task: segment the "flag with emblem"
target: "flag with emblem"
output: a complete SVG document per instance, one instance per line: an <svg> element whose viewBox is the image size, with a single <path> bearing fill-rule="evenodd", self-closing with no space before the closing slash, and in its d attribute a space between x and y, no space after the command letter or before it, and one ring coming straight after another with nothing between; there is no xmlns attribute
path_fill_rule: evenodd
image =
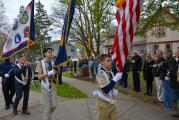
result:
<svg viewBox="0 0 179 120"><path fill-rule="evenodd" d="M16 19L14 24L8 36L8 38L5 44L4 45L3 49L2 58L7 58L20 51L26 48L27 48L34 43L35 39L35 32L34 15L34 0L32 0L28 5L27 7L21 6L19 10L19 14L17 19Z"/></svg>
<svg viewBox="0 0 179 120"><path fill-rule="evenodd" d="M71 25L73 18L74 12L75 10L76 0L68 0L68 8L64 21L64 23L62 31L62 35L61 39L59 43L59 49L57 57L54 63L55 66L60 66L64 64L64 63L68 61L67 50L66 52L65 42L67 41L69 34Z"/></svg>
<svg viewBox="0 0 179 120"><path fill-rule="evenodd" d="M117 65L118 68L121 72L126 60L126 59L128 56L129 52L130 52L133 40L136 29L137 24L139 21L140 14L142 3L143 5L144 0L117 0L116 3L117 8L116 17L118 24L117 30L116 30L115 34L115 38L111 51L113 53L112 58Z"/></svg>

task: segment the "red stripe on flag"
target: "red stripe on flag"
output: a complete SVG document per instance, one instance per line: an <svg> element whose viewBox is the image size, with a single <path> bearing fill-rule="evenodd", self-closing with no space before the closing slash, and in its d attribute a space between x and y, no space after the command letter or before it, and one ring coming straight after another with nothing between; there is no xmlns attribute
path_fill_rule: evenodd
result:
<svg viewBox="0 0 179 120"><path fill-rule="evenodd" d="M114 43L111 50L114 55L115 53L115 58L112 59L117 63L117 66L119 69L121 71L124 65L124 61L127 57L130 51L127 50L130 50L131 46L134 36L134 34L136 30L136 26L138 21L139 21L140 13L140 0L126 0L124 4L117 10L116 14L116 18L118 22L118 26L119 25L115 33L115 38ZM126 5L127 2L130 5ZM129 10L129 16L128 14L127 10L128 12ZM119 10L123 10L124 11L119 11ZM122 33L119 32L122 31ZM121 24L122 21L122 26Z"/></svg>

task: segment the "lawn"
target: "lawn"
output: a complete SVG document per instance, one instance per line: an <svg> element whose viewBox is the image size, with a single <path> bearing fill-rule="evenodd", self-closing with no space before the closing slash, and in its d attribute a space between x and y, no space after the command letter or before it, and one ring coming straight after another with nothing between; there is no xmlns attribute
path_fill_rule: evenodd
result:
<svg viewBox="0 0 179 120"><path fill-rule="evenodd" d="M63 83L62 85L57 85L57 96L59 96L71 98L87 98L87 95L79 90L64 82ZM31 85L31 90L34 91L40 92L41 90L40 85L36 85L36 87L32 86L32 83Z"/></svg>
<svg viewBox="0 0 179 120"><path fill-rule="evenodd" d="M143 75L141 71L140 76L141 91L142 92L138 93L133 90L133 80L131 72L130 72L128 76L128 88L123 88L123 87L119 85L115 86L119 89L120 92L128 95L132 97L134 97L141 100L146 102L149 103L154 103L155 97L153 97L157 95L156 94L155 84L153 81L153 96L150 96L144 95L146 91L146 83L144 79L143 80Z"/></svg>

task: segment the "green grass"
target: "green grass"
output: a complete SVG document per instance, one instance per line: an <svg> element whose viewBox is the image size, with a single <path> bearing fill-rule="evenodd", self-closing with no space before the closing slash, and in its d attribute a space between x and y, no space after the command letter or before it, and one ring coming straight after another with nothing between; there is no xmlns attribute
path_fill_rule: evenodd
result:
<svg viewBox="0 0 179 120"><path fill-rule="evenodd" d="M87 95L79 90L64 82L63 83L62 85L58 85L57 88L57 96L59 96L71 98L87 98ZM40 85L38 85L34 88L31 83L31 90L34 91L40 92L41 90L39 89L41 89Z"/></svg>
<svg viewBox="0 0 179 120"><path fill-rule="evenodd" d="M155 95L156 96L155 84L153 81L153 96L151 96L144 95L146 91L146 82L143 78L143 75L141 71L140 76L140 80L141 88L141 92L138 92L140 93L134 91L133 88L133 82L132 73L130 72L128 76L128 88L123 88L122 86L118 85L117 86L117 87L121 93L123 93L135 98L136 98L148 103L154 103L155 96L154 98Z"/></svg>

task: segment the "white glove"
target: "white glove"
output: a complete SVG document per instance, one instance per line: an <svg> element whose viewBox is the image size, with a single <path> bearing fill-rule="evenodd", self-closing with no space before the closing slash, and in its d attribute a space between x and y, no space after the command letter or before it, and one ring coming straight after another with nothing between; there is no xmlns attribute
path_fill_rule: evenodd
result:
<svg viewBox="0 0 179 120"><path fill-rule="evenodd" d="M48 72L48 76L54 75L56 73L54 72L56 71L52 70Z"/></svg>
<svg viewBox="0 0 179 120"><path fill-rule="evenodd" d="M114 89L113 90L113 95L116 96L119 94L118 90Z"/></svg>
<svg viewBox="0 0 179 120"><path fill-rule="evenodd" d="M9 78L9 74L5 74L5 78Z"/></svg>
<svg viewBox="0 0 179 120"><path fill-rule="evenodd" d="M158 67L158 65L156 64L154 64L153 67Z"/></svg>
<svg viewBox="0 0 179 120"><path fill-rule="evenodd" d="M132 60L131 63L135 63L135 60Z"/></svg>
<svg viewBox="0 0 179 120"><path fill-rule="evenodd" d="M122 73L117 73L113 79L114 82L118 82L122 77Z"/></svg>
<svg viewBox="0 0 179 120"><path fill-rule="evenodd" d="M171 79L167 76L165 76L165 80L169 81Z"/></svg>

